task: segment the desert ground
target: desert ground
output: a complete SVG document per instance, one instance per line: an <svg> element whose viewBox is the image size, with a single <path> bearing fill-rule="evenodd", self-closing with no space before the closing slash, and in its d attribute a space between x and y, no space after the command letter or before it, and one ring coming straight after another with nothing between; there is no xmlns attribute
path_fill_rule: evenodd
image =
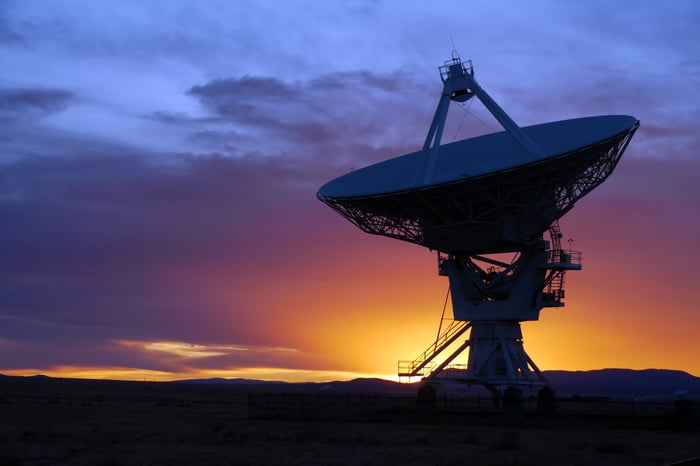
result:
<svg viewBox="0 0 700 466"><path fill-rule="evenodd" d="M574 416L509 418L505 417L462 414L457 416L435 415L418 411L367 419L251 419L248 412L248 396L257 389L248 387L230 388L139 383L78 383L53 379L42 383L9 383L0 379L0 465L338 465L620 465L663 465L700 456L700 433L695 425L678 429L660 419L656 422L629 422L616 418L583 418Z"/></svg>

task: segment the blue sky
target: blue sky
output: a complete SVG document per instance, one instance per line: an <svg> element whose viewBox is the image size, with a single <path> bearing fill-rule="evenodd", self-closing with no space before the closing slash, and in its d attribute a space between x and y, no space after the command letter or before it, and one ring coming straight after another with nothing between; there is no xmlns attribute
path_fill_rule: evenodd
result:
<svg viewBox="0 0 700 466"><path fill-rule="evenodd" d="M570 369L608 366L677 368L700 374L700 366L681 356L700 351L689 329L698 323L694 241L700 231L697 213L700 133L700 4L694 1L469 2L133 1L4 1L0 2L0 217L3 227L0 243L0 372L108 373L168 378L184 374L256 374L267 377L323 377L329 374L390 373L395 365L394 349L364 361L334 346L342 329L348 343L364 334L361 327L350 331L332 315L336 306L373 328L374 343L405 351L404 338L429 343L440 311L398 310L412 302L440 307L443 284L435 275L431 256L418 248L360 234L315 199L317 188L336 175L421 147L441 88L437 68L455 49L463 59L473 59L477 80L520 125L591 115L619 113L635 115L643 123L615 175L562 221L586 252L584 270L571 278L567 317L544 317L529 331L546 369ZM453 109L444 142L498 129L499 125L477 104ZM545 355L562 332L616 329L623 322L626 338L602 337L598 361L582 358L589 342L571 343L559 358ZM392 274L423 285L412 299L404 298L406 285ZM629 349L651 336L660 340L648 354ZM365 297L347 293L349 285L365 288ZM176 348L189 346L202 351L197 358ZM381 304L390 317L377 318L374 306ZM397 264L410 278L391 270L390 263Z"/></svg>

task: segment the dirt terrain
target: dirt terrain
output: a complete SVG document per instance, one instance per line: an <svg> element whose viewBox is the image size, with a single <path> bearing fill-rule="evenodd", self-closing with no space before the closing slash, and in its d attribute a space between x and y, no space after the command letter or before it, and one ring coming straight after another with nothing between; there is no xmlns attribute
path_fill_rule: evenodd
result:
<svg viewBox="0 0 700 466"><path fill-rule="evenodd" d="M661 422L643 426L623 422L572 417L511 419L480 416L434 417L430 415L387 417L370 421L248 419L248 394L253 388L220 388L131 383L76 384L66 380L40 384L0 384L0 465L280 465L466 465L662 465L700 455L700 435L695 428L675 430Z"/></svg>

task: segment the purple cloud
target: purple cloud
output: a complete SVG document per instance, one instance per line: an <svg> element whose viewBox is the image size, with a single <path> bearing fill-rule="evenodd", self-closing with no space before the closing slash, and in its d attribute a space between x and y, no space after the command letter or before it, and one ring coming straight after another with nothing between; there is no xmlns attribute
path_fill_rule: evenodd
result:
<svg viewBox="0 0 700 466"><path fill-rule="evenodd" d="M74 97L72 93L66 90L56 89L0 89L0 120L11 120L31 115L44 115L59 112L65 109Z"/></svg>
<svg viewBox="0 0 700 466"><path fill-rule="evenodd" d="M0 44L5 45L15 44L22 43L23 39L21 35L16 31L11 22L7 20L4 16L0 15Z"/></svg>

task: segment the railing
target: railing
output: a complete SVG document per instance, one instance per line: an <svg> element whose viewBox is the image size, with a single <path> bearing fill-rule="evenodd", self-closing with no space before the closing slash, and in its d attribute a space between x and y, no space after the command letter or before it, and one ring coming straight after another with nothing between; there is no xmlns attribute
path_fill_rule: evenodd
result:
<svg viewBox="0 0 700 466"><path fill-rule="evenodd" d="M560 249L554 249L549 251L548 252L548 264L556 266L565 266L573 268L580 268L582 261L582 251L575 251Z"/></svg>
<svg viewBox="0 0 700 466"><path fill-rule="evenodd" d="M452 321L448 327L438 337L435 342L431 345L413 361L398 361L398 373L399 377L410 377L422 375L426 375L429 371L424 370L431 362L433 358L449 346L472 325L466 321Z"/></svg>
<svg viewBox="0 0 700 466"><path fill-rule="evenodd" d="M472 60L468 60L463 63L460 58L454 56L451 60L445 61L444 65L439 67L440 75L443 82L451 78L452 77L450 72L452 67L456 65L459 65L463 74L468 74L473 77L473 67Z"/></svg>
<svg viewBox="0 0 700 466"><path fill-rule="evenodd" d="M401 360L398 363L398 371L399 381L411 383L413 377L424 377L430 374L436 366L436 363L432 361L428 361L420 367L417 367L416 362L417 361Z"/></svg>

